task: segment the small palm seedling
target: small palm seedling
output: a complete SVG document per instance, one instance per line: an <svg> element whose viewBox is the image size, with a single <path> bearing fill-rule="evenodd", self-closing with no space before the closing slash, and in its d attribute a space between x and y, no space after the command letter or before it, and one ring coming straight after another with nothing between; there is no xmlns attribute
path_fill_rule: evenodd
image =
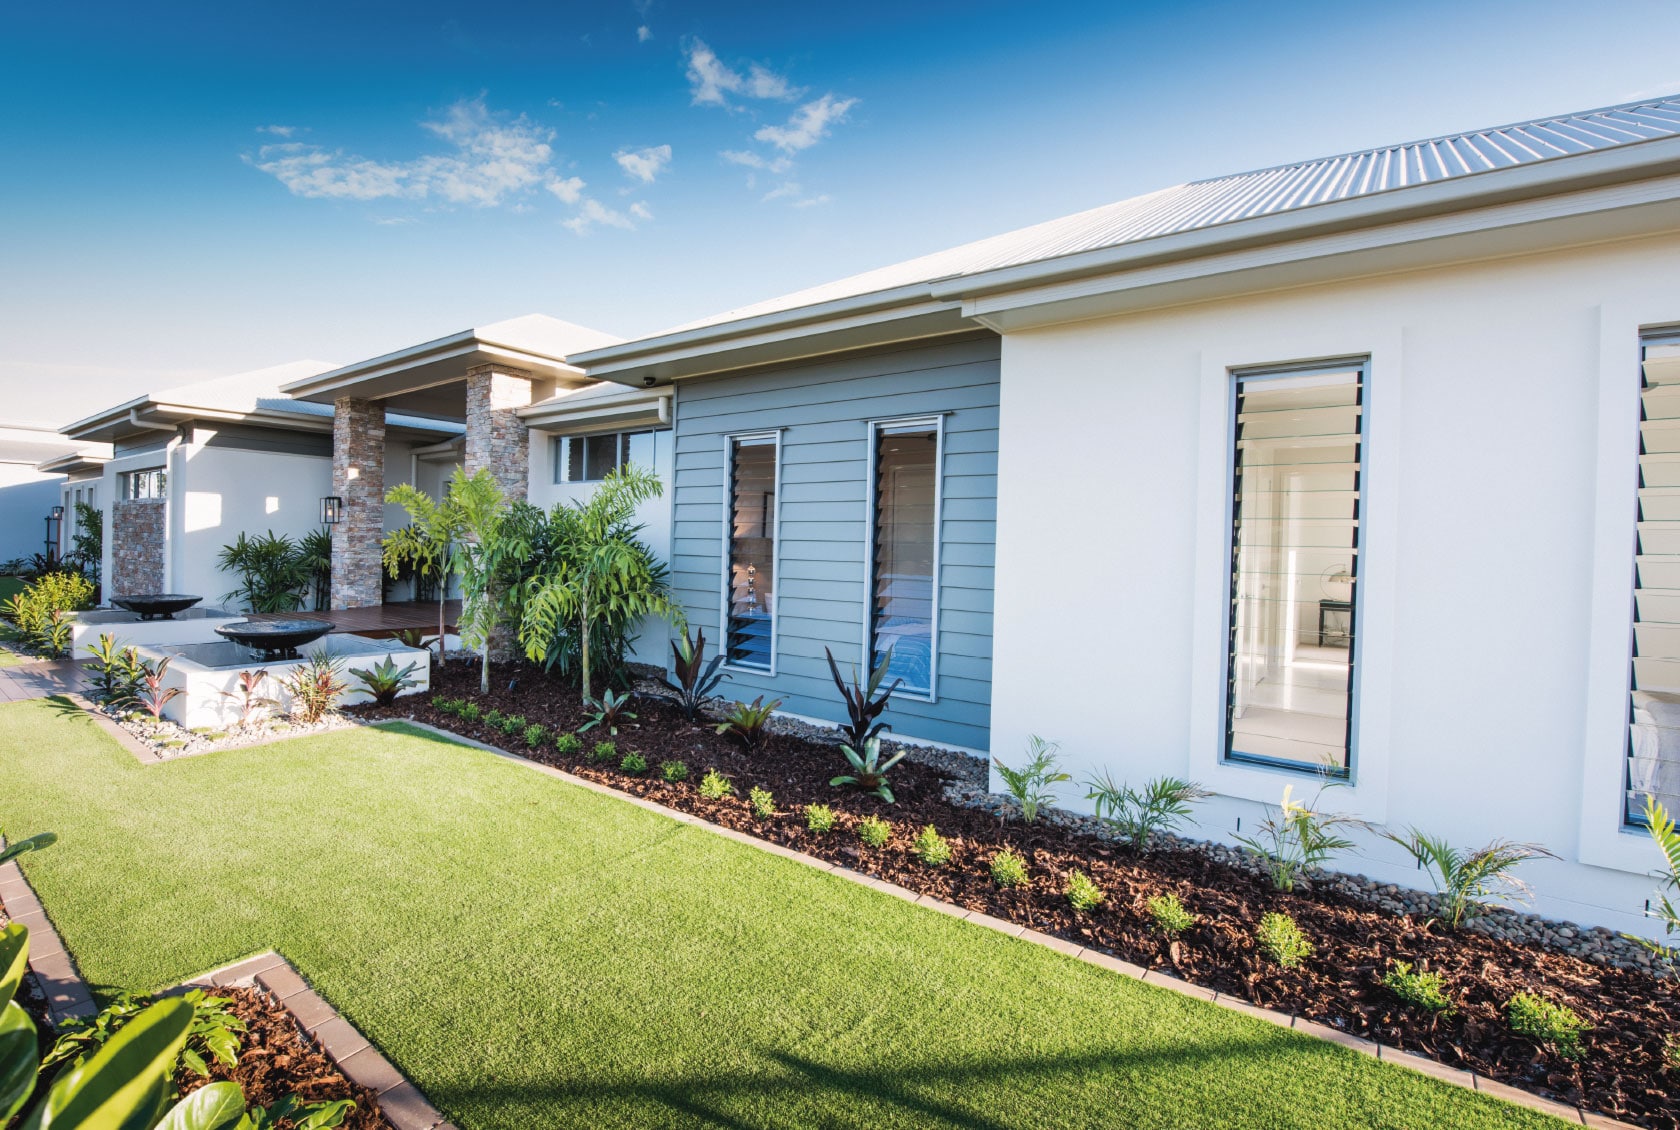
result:
<svg viewBox="0 0 1680 1130"><path fill-rule="evenodd" d="M1007 888L1025 885L1028 880L1028 869L1026 861L1020 854L1009 848L1003 848L994 855L989 865L990 876L999 887Z"/></svg>
<svg viewBox="0 0 1680 1130"><path fill-rule="evenodd" d="M412 678L419 665L413 661L399 669L389 654L382 662L369 669L351 669L350 674L360 681L364 690L372 697L377 705L383 707L390 707L401 692L420 685L420 680Z"/></svg>
<svg viewBox="0 0 1680 1130"><path fill-rule="evenodd" d="M734 793L734 787L730 781L715 769L709 769L700 782L699 791L701 796L710 800L720 800Z"/></svg>
<svg viewBox="0 0 1680 1130"><path fill-rule="evenodd" d="M1570 1008L1529 992L1519 992L1509 999L1506 1006L1507 1022L1514 1033L1551 1047L1563 1058L1572 1059L1579 1055L1581 1035L1592 1027Z"/></svg>
<svg viewBox="0 0 1680 1130"><path fill-rule="evenodd" d="M755 817L762 819L767 819L774 815L775 807L773 795L769 790L755 786L749 790L748 803Z"/></svg>
<svg viewBox="0 0 1680 1130"><path fill-rule="evenodd" d="M1069 904L1075 912L1083 913L1094 909L1104 901L1105 895L1097 884L1080 870L1071 870L1067 877L1065 891Z"/></svg>
<svg viewBox="0 0 1680 1130"><path fill-rule="evenodd" d="M557 734L554 740L555 750L562 755L576 755L582 751L583 744L581 739L576 734L563 732Z"/></svg>
<svg viewBox="0 0 1680 1130"><path fill-rule="evenodd" d="M739 702L732 703L721 722L714 728L719 735L733 736L741 742L748 752L754 752L760 748L768 735L768 724L775 710L781 706L783 700L777 699L765 703L761 695L750 704Z"/></svg>
<svg viewBox="0 0 1680 1130"><path fill-rule="evenodd" d="M812 833L825 834L831 831L835 827L836 821L834 812L829 806L820 804L814 804L805 806L805 811L807 827Z"/></svg>
<svg viewBox="0 0 1680 1130"><path fill-rule="evenodd" d="M620 727L626 720L637 719L637 714L627 709L631 699L629 692L616 693L610 689L605 691L599 699L589 698L586 703L593 710L588 721L578 729L580 734L596 727L603 727L608 734L616 737Z"/></svg>
<svg viewBox="0 0 1680 1130"><path fill-rule="evenodd" d="M1479 914L1486 900L1505 901L1525 897L1529 890L1527 884L1511 873L1518 864L1533 858L1556 858L1555 854L1538 844L1496 840L1475 851L1461 851L1443 839L1427 835L1414 827L1401 834L1384 832L1385 837L1405 849L1430 876L1440 898L1443 925L1455 931L1467 920Z"/></svg>
<svg viewBox="0 0 1680 1130"><path fill-rule="evenodd" d="M879 736L871 736L863 743L864 751L861 755L849 745L842 746L841 751L851 765L853 772L833 777L830 782L832 787L851 785L877 796L888 804L895 803L895 799L886 779L886 773L905 756L905 751L901 750L882 763Z"/></svg>
<svg viewBox="0 0 1680 1130"><path fill-rule="evenodd" d="M1287 913L1269 912L1263 916L1256 930L1256 938L1262 952L1272 961L1283 968L1294 968L1313 952L1314 947L1295 921Z"/></svg>
<svg viewBox="0 0 1680 1130"><path fill-rule="evenodd" d="M185 692L183 687L165 687L163 681L170 665L170 657L164 656L155 661L142 661L142 673L140 685L134 700L153 717L154 722L161 722L165 708L175 698Z"/></svg>
<svg viewBox="0 0 1680 1130"><path fill-rule="evenodd" d="M1056 754L1059 747L1036 736L1028 736L1029 759L1021 769L1012 769L994 756L993 763L1009 795L1015 799L1021 810L1023 821L1029 825L1035 822L1040 809L1053 803L1056 798L1049 786L1071 780L1070 774L1058 771Z"/></svg>
<svg viewBox="0 0 1680 1130"><path fill-rule="evenodd" d="M136 648L131 646L119 647L114 636L103 632L88 649L92 657L89 666L93 676L93 685L97 699L101 702L119 706L131 703L143 675L142 665Z"/></svg>
<svg viewBox="0 0 1680 1130"><path fill-rule="evenodd" d="M1196 923L1198 917L1185 908L1176 893L1168 892L1147 900L1146 905L1156 929L1169 938L1178 936Z"/></svg>
<svg viewBox="0 0 1680 1130"><path fill-rule="evenodd" d="M278 709L280 704L276 699L262 694L262 687L269 679L268 673L261 669L241 670L236 676L234 690L224 690L219 693L234 703L239 711L236 726L243 728L249 726L263 712Z"/></svg>
<svg viewBox="0 0 1680 1130"><path fill-rule="evenodd" d="M662 778L667 782L678 783L687 780L690 772L685 762L678 760L666 760L661 763L660 768Z"/></svg>
<svg viewBox="0 0 1680 1130"><path fill-rule="evenodd" d="M677 703L689 721L697 721L706 702L714 696L717 688L728 676L718 672L726 656L720 652L708 662L704 659L706 643L702 629L697 629L692 641L685 630L679 640L671 640L674 672L677 680L673 687L678 692Z"/></svg>
<svg viewBox="0 0 1680 1130"><path fill-rule="evenodd" d="M902 683L902 679L897 680L883 693L877 694L885 678L892 659L892 649L888 649L882 656L877 666L870 672L866 683L859 683L857 668L853 667L850 683L843 678L831 651L824 649L833 680L845 703L849 721L842 731L848 744L857 747L875 737L884 729L890 729L889 725L877 720L885 710L892 695Z"/></svg>
<svg viewBox="0 0 1680 1130"><path fill-rule="evenodd" d="M911 846L912 853L924 864L931 867L941 867L949 863L952 856L952 849L948 840L939 834L934 825L929 824L924 826L914 839Z"/></svg>
<svg viewBox="0 0 1680 1130"><path fill-rule="evenodd" d="M1087 799L1093 801L1096 817L1139 854L1147 851L1152 837L1159 833L1169 833L1177 829L1190 815L1193 803L1212 794L1197 783L1168 776L1151 779L1140 789L1116 783L1110 775L1089 779Z"/></svg>
<svg viewBox="0 0 1680 1130"><path fill-rule="evenodd" d="M1425 970L1415 971L1409 962L1395 961L1381 979L1381 983L1399 1000L1430 1013L1446 1014L1452 1010L1453 1003L1441 973Z"/></svg>
<svg viewBox="0 0 1680 1130"><path fill-rule="evenodd" d="M1657 872L1662 882L1655 907L1649 912L1664 924L1665 939L1680 933L1680 907L1670 895L1669 891L1680 891L1680 831L1663 805L1647 793L1643 814L1648 833L1664 858L1667 870ZM1638 936L1628 935L1670 964L1680 959L1680 947L1652 941Z"/></svg>
<svg viewBox="0 0 1680 1130"><path fill-rule="evenodd" d="M645 772L647 768L647 763L644 757L638 752L632 751L625 754L620 762L620 770L626 774L639 775Z"/></svg>
<svg viewBox="0 0 1680 1130"><path fill-rule="evenodd" d="M870 815L863 818L857 825L857 832L860 842L871 849L885 847L892 837L892 827L889 822L875 815Z"/></svg>
<svg viewBox="0 0 1680 1130"><path fill-rule="evenodd" d="M317 651L310 656L307 662L292 669L280 684L292 697L292 712L302 724L309 725L321 721L333 708L342 694L348 689L348 685L341 676L342 662L322 651Z"/></svg>
<svg viewBox="0 0 1680 1130"><path fill-rule="evenodd" d="M1348 815L1321 813L1316 807L1325 789L1334 785L1326 782L1310 805L1294 801L1291 795L1293 786L1286 786L1279 809L1268 811L1267 819L1260 823L1256 835L1236 835L1236 839L1262 860L1276 891L1291 892L1307 870L1318 867L1338 852L1353 847L1353 842L1338 832L1341 827L1365 827L1364 821Z"/></svg>

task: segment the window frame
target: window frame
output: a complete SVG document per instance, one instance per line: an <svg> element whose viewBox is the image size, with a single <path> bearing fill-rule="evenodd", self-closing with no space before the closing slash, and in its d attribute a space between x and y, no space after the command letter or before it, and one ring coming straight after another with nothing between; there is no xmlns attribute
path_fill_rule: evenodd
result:
<svg viewBox="0 0 1680 1130"><path fill-rule="evenodd" d="M1363 355L1302 362L1228 367L1225 379L1225 460L1223 476L1223 609L1220 615L1222 650L1220 670L1218 766L1286 774L1292 777L1321 778L1352 786L1358 783L1361 685L1364 668L1364 631L1359 627L1365 618L1367 586L1363 565L1369 556L1367 543L1368 525L1371 355ZM1328 772L1298 763L1235 750L1231 721L1237 566L1236 526L1239 386L1241 382L1351 371L1359 372L1357 457L1352 598L1348 630L1350 638L1347 718L1344 731L1345 761L1340 771Z"/></svg>
<svg viewBox="0 0 1680 1130"><path fill-rule="evenodd" d="M614 469L620 469L628 464L628 438L635 435L656 436L661 429L651 428L634 428L622 430L558 434L551 436L550 455L553 466L551 476L553 486L598 485L605 478L590 478L570 479L569 474L569 453L571 444L609 435L614 436L617 459ZM658 474L658 465L650 465L645 469Z"/></svg>
<svg viewBox="0 0 1680 1130"><path fill-rule="evenodd" d="M925 693L904 690L894 691L894 698L927 703L938 702L938 671L942 573L943 512L946 444L945 439L945 419L949 412L889 417L866 420L866 454L865 533L863 547L864 583L860 662L867 670L874 662L874 609L877 549L877 508L879 441L883 427L930 425L936 431L934 525L929 670L929 690Z"/></svg>
<svg viewBox="0 0 1680 1130"><path fill-rule="evenodd" d="M719 670L775 678L778 670L782 536L782 428L775 428L729 433L722 436L723 468L724 472L721 489L719 594L720 598L719 647L724 660ZM767 441L773 445L773 487L772 542L771 565L775 603L770 612L770 659L768 668L734 663L730 661L729 630L731 595L731 547L733 539L734 455L736 445L744 441Z"/></svg>
<svg viewBox="0 0 1680 1130"><path fill-rule="evenodd" d="M167 468L163 466L155 466L121 472L122 479L121 484L122 501L164 501L167 496ZM135 484L142 479L157 476L157 494L135 494Z"/></svg>

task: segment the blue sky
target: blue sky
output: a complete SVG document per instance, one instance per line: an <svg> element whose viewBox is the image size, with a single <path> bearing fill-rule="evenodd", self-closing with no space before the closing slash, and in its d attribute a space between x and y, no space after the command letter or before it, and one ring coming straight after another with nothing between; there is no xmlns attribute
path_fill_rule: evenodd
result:
<svg viewBox="0 0 1680 1130"><path fill-rule="evenodd" d="M833 5L693 4L638 0L591 3L90 3L63 1L0 8L0 333L6 421L60 423L151 388L303 358L347 362L500 318L539 311L623 335L643 333L762 298L1178 182L1420 137L1680 91L1680 3L1573 5L1546 3L1363 5L876 3Z"/></svg>

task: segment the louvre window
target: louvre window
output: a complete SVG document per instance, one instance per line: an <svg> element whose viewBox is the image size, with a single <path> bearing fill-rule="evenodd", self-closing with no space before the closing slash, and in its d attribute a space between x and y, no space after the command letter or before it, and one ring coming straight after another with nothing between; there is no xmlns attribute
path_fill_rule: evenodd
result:
<svg viewBox="0 0 1680 1130"><path fill-rule="evenodd" d="M1680 333L1648 336L1642 344L1642 380L1631 671L1625 817L1631 822L1641 821L1646 796L1653 796L1671 812L1680 809Z"/></svg>
<svg viewBox="0 0 1680 1130"><path fill-rule="evenodd" d="M1227 759L1347 775L1351 762L1351 723L1357 642L1364 367L1343 367L1236 374L1226 706Z"/></svg>
<svg viewBox="0 0 1680 1130"><path fill-rule="evenodd" d="M123 477L123 497L130 500L161 499L165 497L166 483L166 472L160 468L125 473Z"/></svg>
<svg viewBox="0 0 1680 1130"><path fill-rule="evenodd" d="M779 441L775 435L736 437L729 440L728 555L725 632L728 665L773 671L774 649L776 502Z"/></svg>
<svg viewBox="0 0 1680 1130"><path fill-rule="evenodd" d="M871 618L870 622L872 666L890 655L887 681L902 680L901 692L931 696L934 688L936 576L940 434L936 420L878 425L874 429L874 479Z"/></svg>
<svg viewBox="0 0 1680 1130"><path fill-rule="evenodd" d="M655 436L651 430L586 436L563 436L554 438L554 482L559 483L597 482L624 466L633 464L647 470L655 470Z"/></svg>

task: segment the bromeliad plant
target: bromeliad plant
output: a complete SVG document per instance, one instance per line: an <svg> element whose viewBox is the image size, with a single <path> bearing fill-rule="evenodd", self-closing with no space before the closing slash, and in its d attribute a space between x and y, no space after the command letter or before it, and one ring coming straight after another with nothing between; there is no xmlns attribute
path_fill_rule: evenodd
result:
<svg viewBox="0 0 1680 1130"><path fill-rule="evenodd" d="M775 710L781 706L782 700L776 699L766 703L762 695L749 704L738 702L732 704L721 722L714 727L718 735L731 736L742 742L748 752L756 752L768 736L768 724Z"/></svg>
<svg viewBox="0 0 1680 1130"><path fill-rule="evenodd" d="M1430 836L1413 827L1402 834L1383 832L1384 837L1404 848L1430 876L1440 898L1442 923L1448 930L1456 930L1466 921L1482 912L1484 902L1489 900L1506 901L1526 897L1529 885L1511 873L1518 864L1533 858L1557 858L1555 854L1538 844L1520 843L1499 839L1473 851L1459 850L1441 838Z"/></svg>
<svg viewBox="0 0 1680 1130"><path fill-rule="evenodd" d="M292 712L299 722L309 726L319 722L335 707L339 697L350 687L342 677L342 661L321 650L309 655L307 662L294 667L281 682L281 686L290 694Z"/></svg>
<svg viewBox="0 0 1680 1130"><path fill-rule="evenodd" d="M1193 803L1212 794L1197 783L1168 776L1151 779L1139 789L1117 783L1107 773L1089 780L1087 799L1093 801L1095 817L1113 831L1137 853L1147 852L1153 835L1174 832L1190 815Z"/></svg>
<svg viewBox="0 0 1680 1130"><path fill-rule="evenodd" d="M349 672L362 683L363 688L374 700L378 706L385 707L391 706L402 691L421 685L419 680L412 677L419 665L413 661L399 669L391 656L386 656L382 662L369 669L353 669Z"/></svg>
<svg viewBox="0 0 1680 1130"><path fill-rule="evenodd" d="M1293 784L1285 788L1280 807L1270 811L1254 836L1240 835L1234 837L1262 861L1276 891L1291 892L1307 870L1320 866L1336 853L1352 847L1354 843L1339 833L1339 829L1365 826L1363 821L1349 815L1321 813L1316 807L1324 791L1338 782L1328 782L1321 787L1312 804L1303 804L1292 799Z"/></svg>
<svg viewBox="0 0 1680 1130"><path fill-rule="evenodd" d="M617 737L620 725L627 720L636 719L639 715L627 709L632 697L626 692L616 694L611 690L606 690L600 699L588 698L585 704L594 710L589 719L577 732L582 733L596 727L602 727L610 736Z"/></svg>
<svg viewBox="0 0 1680 1130"><path fill-rule="evenodd" d="M892 649L888 649L875 669L869 673L867 683L859 684L857 667L852 668L852 677L849 684L842 676L831 651L825 647L825 653L833 680L845 703L849 720L842 730L848 745L856 750L883 730L892 728L886 722L877 721L886 708L892 695L903 682L899 678L883 693L877 694L886 676L892 657Z"/></svg>
<svg viewBox="0 0 1680 1130"><path fill-rule="evenodd" d="M1056 798L1050 786L1071 780L1071 775L1058 771L1056 755L1059 747L1036 736L1028 736L1029 760L1020 770L1012 769L995 756L993 761L1009 795L1015 799L1021 810L1023 821L1029 825L1035 822L1040 809L1053 803Z"/></svg>
<svg viewBox="0 0 1680 1130"><path fill-rule="evenodd" d="M860 754L849 745L842 746L841 751L851 765L853 772L833 777L830 782L831 787L850 785L877 796L888 804L895 803L895 798L886 779L886 773L905 756L906 751L900 750L882 763L879 736L870 736L863 742L863 753Z"/></svg>
<svg viewBox="0 0 1680 1130"><path fill-rule="evenodd" d="M716 689L728 676L718 672L725 658L721 652L708 662L704 659L706 643L702 629L697 629L692 640L685 630L678 639L671 641L674 671L677 681L673 688L678 692L677 703L691 722L698 720L702 706L715 695Z"/></svg>

